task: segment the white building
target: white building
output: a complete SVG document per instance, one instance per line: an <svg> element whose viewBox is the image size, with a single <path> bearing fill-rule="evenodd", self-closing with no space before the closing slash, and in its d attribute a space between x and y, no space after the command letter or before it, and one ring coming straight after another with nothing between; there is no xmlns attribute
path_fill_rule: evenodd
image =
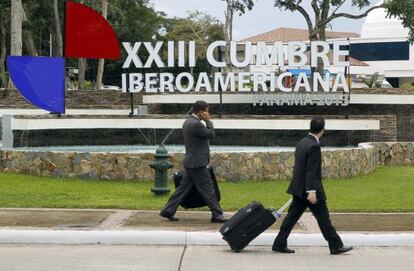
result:
<svg viewBox="0 0 414 271"><path fill-rule="evenodd" d="M376 71L395 87L399 87L405 83L414 83L414 46L407 41L409 34L409 30L403 27L400 21L394 18L386 18L386 13L384 9L376 9L367 16L361 30L361 34L345 32L335 32L327 31L327 41L342 39L349 39L351 44L350 49L350 63L351 61L350 73L355 76L373 75ZM250 41L254 43L261 41L270 43L279 42L287 43L290 41L308 41L308 31L304 29L278 28L278 29L244 39L240 42L245 42ZM279 67L271 66L261 66L251 65L249 68L250 72L263 72L268 73L277 71ZM343 67L339 70L332 66L326 67L332 74L343 70ZM309 69L309 66L305 66L304 69ZM379 5L384 1L379 1Z"/></svg>
<svg viewBox="0 0 414 271"><path fill-rule="evenodd" d="M386 13L384 9L376 9L370 13L366 18L361 31L361 38L350 40L353 45L351 54L354 52L359 55L359 59L367 63L375 70L383 70L385 77L395 88L405 83L414 83L414 46L407 41L409 34L409 30L403 27L400 20L393 18L386 18ZM378 5L384 2L380 1Z"/></svg>

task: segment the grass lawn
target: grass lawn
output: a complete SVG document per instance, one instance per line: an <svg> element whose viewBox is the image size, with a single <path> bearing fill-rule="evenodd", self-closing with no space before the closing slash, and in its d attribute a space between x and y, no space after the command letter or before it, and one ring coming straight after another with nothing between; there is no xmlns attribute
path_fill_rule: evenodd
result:
<svg viewBox="0 0 414 271"><path fill-rule="evenodd" d="M122 182L94 181L71 179L49 178L15 174L0 173L0 208L11 207L31 207L36 208L40 207L57 208L109 208L132 209L160 209L167 200L168 196L156 197L151 194L150 188L154 185L150 182ZM331 211L342 212L414 212L414 167L383 167L377 169L375 173L367 176L360 176L352 178L329 180L324 181L325 188L328 196L328 205ZM268 207L279 207L290 198L285 192L289 183L285 181L276 182L262 181L264 182L220 183L222 195L222 205L225 210L236 210L252 200L258 200Z"/></svg>

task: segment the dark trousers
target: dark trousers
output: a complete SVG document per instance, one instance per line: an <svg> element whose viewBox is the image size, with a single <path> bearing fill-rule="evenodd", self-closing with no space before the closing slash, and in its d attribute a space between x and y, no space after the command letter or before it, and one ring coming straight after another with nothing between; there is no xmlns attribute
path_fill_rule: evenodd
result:
<svg viewBox="0 0 414 271"><path fill-rule="evenodd" d="M327 208L326 201L318 200L317 204L312 204L308 201L294 196L292 203L284 220L280 228L279 233L276 238L273 245L274 248L283 248L287 247L287 239L291 231L308 206L311 211L317 220L320 229L325 239L328 242L330 250L338 248L343 246L342 240L336 232L335 228L333 227L329 216L329 212Z"/></svg>
<svg viewBox="0 0 414 271"><path fill-rule="evenodd" d="M180 204L185 198L192 188L195 186L199 193L210 209L212 213L212 217L215 218L223 213L223 211L218 201L215 191L213 183L210 176L207 166L199 168L186 168L183 173L183 178L179 185L162 210L162 212L166 212L172 215L175 214L177 209Z"/></svg>

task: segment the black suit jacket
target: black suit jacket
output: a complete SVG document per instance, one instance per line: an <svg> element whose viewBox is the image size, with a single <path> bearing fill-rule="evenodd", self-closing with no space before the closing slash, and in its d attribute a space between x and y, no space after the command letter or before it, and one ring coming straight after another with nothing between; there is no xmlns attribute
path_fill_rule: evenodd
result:
<svg viewBox="0 0 414 271"><path fill-rule="evenodd" d="M295 162L292 180L287 192L300 198L307 199L307 191L316 190L318 200L326 200L326 195L323 186L322 181L321 166L322 162L321 157L321 149L315 137L308 135L297 144L295 152Z"/></svg>
<svg viewBox="0 0 414 271"><path fill-rule="evenodd" d="M199 119L192 115L187 118L182 127L185 147L185 156L183 162L183 166L186 168L199 168L209 165L210 155L209 139L214 138L215 134L213 123L210 121L206 122L206 126L203 125Z"/></svg>

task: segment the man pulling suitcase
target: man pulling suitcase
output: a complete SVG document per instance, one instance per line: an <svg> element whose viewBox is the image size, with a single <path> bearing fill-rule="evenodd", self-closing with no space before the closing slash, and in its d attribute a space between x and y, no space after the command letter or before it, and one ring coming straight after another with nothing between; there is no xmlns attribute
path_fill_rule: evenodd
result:
<svg viewBox="0 0 414 271"><path fill-rule="evenodd" d="M326 197L322 181L321 167L322 163L319 141L323 135L325 130L325 120L320 117L316 117L311 120L310 133L297 144L295 152L295 162L292 180L287 192L293 195L293 200L272 247L272 251L283 253L294 253L295 251L288 248L287 243L287 239L294 226L306 209L309 208L317 220L319 226L324 237L328 243L331 254L335 255L344 253L353 249L349 247L344 246L341 239L337 233L330 220L329 213L326 203Z"/></svg>

